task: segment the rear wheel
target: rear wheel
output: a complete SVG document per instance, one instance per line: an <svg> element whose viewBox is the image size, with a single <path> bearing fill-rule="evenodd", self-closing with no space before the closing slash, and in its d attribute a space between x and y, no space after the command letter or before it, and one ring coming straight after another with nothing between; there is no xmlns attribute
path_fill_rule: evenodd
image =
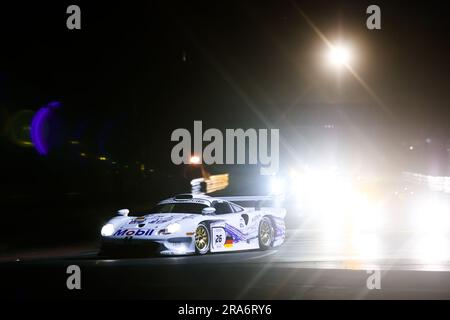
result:
<svg viewBox="0 0 450 320"><path fill-rule="evenodd" d="M274 229L272 223L268 217L263 217L263 218L260 223L259 228L258 236L260 249L265 250L266 250L272 247L274 239Z"/></svg>
<svg viewBox="0 0 450 320"><path fill-rule="evenodd" d="M208 253L210 246L210 237L208 228L206 224L202 223L200 223L197 227L196 231L195 232L195 245L196 253L203 255L207 253Z"/></svg>

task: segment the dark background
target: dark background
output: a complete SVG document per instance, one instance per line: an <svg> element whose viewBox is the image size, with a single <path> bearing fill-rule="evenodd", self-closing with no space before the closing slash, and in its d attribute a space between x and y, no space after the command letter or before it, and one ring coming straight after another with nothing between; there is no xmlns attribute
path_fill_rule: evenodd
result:
<svg viewBox="0 0 450 320"><path fill-rule="evenodd" d="M0 3L0 108L1 196L6 229L2 233L4 249L41 241L46 244L95 238L101 223L119 207L146 208L159 198L188 190L183 167L173 165L170 160L170 132L179 127L193 131L193 120L202 120L204 128L279 128L281 136L281 170L299 163L336 162L363 172L370 170L388 174L408 170L431 174L448 174L450 74L449 21L445 2L378 1L382 14L382 30L370 31L365 27L369 1L154 1L131 2L67 1L7 2ZM343 72L339 78L324 67L320 57L327 48L302 15L300 9L330 40L347 39L355 46L355 70L378 97L378 102L349 72ZM54 111L49 127L49 153L42 157L34 148L20 143L33 112L52 101L60 101L61 107ZM263 192L256 166L216 166L207 169L213 172L230 172L230 193L243 192L250 194ZM81 6L81 30L68 30L66 9L71 3Z"/></svg>

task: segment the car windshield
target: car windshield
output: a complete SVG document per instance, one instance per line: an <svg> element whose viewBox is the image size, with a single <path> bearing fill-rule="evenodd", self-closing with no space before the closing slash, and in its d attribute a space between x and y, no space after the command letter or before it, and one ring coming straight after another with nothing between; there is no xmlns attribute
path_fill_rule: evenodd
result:
<svg viewBox="0 0 450 320"><path fill-rule="evenodd" d="M207 207L206 205L198 203L163 203L165 204L160 204L156 206L152 209L151 208L150 213L184 213L197 214L201 214L203 209Z"/></svg>

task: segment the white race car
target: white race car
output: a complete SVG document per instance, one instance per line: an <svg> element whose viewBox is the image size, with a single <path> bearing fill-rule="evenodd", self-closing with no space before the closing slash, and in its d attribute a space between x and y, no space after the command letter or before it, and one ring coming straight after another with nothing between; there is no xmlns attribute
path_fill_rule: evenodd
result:
<svg viewBox="0 0 450 320"><path fill-rule="evenodd" d="M101 255L156 252L163 254L175 255L192 254L205 254L209 252L223 252L254 249L260 249L264 250L283 244L285 237L285 227L284 218L286 214L286 209L275 207L260 207L261 202L270 199L266 197L223 197L219 198L194 194L181 194L158 203L155 208L146 213L130 216L129 210L125 209L119 211L117 216L108 221L101 230L102 240ZM255 207L242 207L230 201L241 202L255 201Z"/></svg>

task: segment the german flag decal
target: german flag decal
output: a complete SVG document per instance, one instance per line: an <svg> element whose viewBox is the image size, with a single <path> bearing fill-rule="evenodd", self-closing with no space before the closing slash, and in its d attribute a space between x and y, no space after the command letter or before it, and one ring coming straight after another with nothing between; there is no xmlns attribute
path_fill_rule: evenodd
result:
<svg viewBox="0 0 450 320"><path fill-rule="evenodd" d="M227 236L226 239L224 246L224 247L229 248L233 247L233 238L231 236Z"/></svg>

